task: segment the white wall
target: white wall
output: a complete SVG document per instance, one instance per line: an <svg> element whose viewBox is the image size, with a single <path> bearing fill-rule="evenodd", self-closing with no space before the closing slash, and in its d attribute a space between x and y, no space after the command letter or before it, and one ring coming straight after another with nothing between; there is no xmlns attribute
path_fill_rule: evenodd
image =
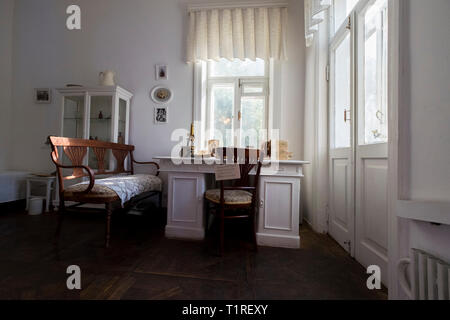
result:
<svg viewBox="0 0 450 320"><path fill-rule="evenodd" d="M169 154L174 143L170 141L171 132L177 128L189 128L192 118L193 68L185 63L186 7L187 0L41 0L16 0L14 31L13 132L15 139L10 166L16 169L43 170L54 170L49 157L49 151L43 143L49 134L59 134L57 112L60 105L56 98L51 105L35 105L32 100L33 87L61 87L68 83L76 83L86 85L96 85L98 72L107 69L116 70L118 83L135 94L132 104L130 142L136 145L136 159L149 161L153 156ZM281 113L281 137L289 140L291 149L297 159L301 159L303 151L304 60L303 19L303 1L290 0L289 13L288 62L282 67L283 97L283 106L278 106ZM158 83L154 79L154 64L163 63L169 65L169 80L165 83L174 90L174 99L171 103L169 125L153 125L153 104L149 98L149 90ZM79 4L82 11L82 31L68 31L65 26L66 16L65 11L68 4Z"/></svg>
<svg viewBox="0 0 450 320"><path fill-rule="evenodd" d="M289 150L294 153L294 159L303 160L304 111L305 95L305 50L304 27L304 2L301 0L290 0L288 15L289 20L288 29L288 60L282 64L282 95L281 118L280 135L281 139L286 139L289 143Z"/></svg>
<svg viewBox="0 0 450 320"><path fill-rule="evenodd" d="M450 103L450 20L447 16L450 12L450 1L446 0L403 0L404 12L401 22L400 45L401 49L400 56L401 72L399 81L402 85L399 103L407 112L399 114L399 118L406 117L409 121L408 132L403 132L410 144L406 155L399 164L400 168L407 167L406 177L403 181L402 189L405 197L415 200L436 201L450 202ZM398 229L400 257L408 256L410 248L418 248L429 252L445 260L450 262L450 226L437 226L422 222L414 222L403 219L399 219ZM399 297L404 297L400 291Z"/></svg>
<svg viewBox="0 0 450 320"><path fill-rule="evenodd" d="M433 0L429 1L409 0L409 43L410 89L411 115L410 132L411 136L410 191L409 196L413 199L425 199L439 201L450 201L450 195L450 56L450 0Z"/></svg>
<svg viewBox="0 0 450 320"><path fill-rule="evenodd" d="M14 4L14 0L2 0L0 3L0 170L8 168L8 159L10 143L10 118L12 106L12 84L12 45Z"/></svg>

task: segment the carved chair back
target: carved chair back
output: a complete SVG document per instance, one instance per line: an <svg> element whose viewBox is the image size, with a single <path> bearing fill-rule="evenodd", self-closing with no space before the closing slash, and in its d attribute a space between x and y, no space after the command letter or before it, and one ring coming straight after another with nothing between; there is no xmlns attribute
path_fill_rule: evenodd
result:
<svg viewBox="0 0 450 320"><path fill-rule="evenodd" d="M50 136L49 140L52 150L51 154L52 160L56 165L59 184L59 190L61 194L64 190L64 186L63 182L66 180L71 180L84 177L89 177L92 182L95 174L100 175L120 174L124 173L129 174L134 174L133 163L133 152L135 148L133 145L129 145L93 140ZM90 168L83 163L89 147L97 159L98 169L96 173ZM116 160L116 168L112 171L107 171L105 167L105 156L110 149ZM62 164L62 154L57 150L61 147L64 153L72 163L70 166ZM128 155L130 155L130 170L125 169L125 161ZM72 169L72 175L64 176L62 169Z"/></svg>

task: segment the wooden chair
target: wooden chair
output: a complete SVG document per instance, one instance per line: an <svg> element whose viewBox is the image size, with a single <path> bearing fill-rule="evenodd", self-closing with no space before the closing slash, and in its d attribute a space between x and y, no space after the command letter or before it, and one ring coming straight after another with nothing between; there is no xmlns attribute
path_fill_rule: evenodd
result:
<svg viewBox="0 0 450 320"><path fill-rule="evenodd" d="M222 256L224 248L224 225L226 219L248 219L250 224L250 229L252 241L257 251L255 220L257 208L257 194L259 178L262 164L262 154L260 150L252 149L226 148L216 148L216 156L220 159L222 164L239 164L240 168L240 179L232 181L231 186L225 186L224 181L219 181L220 189L207 190L204 197L207 201L206 228L208 229L209 214L212 213L215 217L219 219L219 252ZM255 172L252 184L250 181L250 173L255 168Z"/></svg>
<svg viewBox="0 0 450 320"><path fill-rule="evenodd" d="M156 167L157 171L155 178L155 185L162 184L161 180L157 177L159 174L159 165L154 162L139 162L135 161L133 155L135 146L101 141L49 136L49 141L52 148L51 156L52 160L56 166L59 185L59 200L58 223L56 236L59 236L64 215L66 210L65 201L72 201L78 203L67 208L77 207L83 204L105 204L106 218L105 247L109 247L110 235L110 225L112 210L112 204L121 200L116 192L107 187L95 183L97 175L116 175L123 174L134 175L134 168L133 164L152 165ZM96 172L89 167L82 164L89 147L97 158L98 168ZM105 157L109 149L116 160L116 169L108 172L105 168ZM162 195L162 188L160 186L154 190L150 190L139 196L140 200L146 198L156 195L159 195L159 207L161 207ZM89 177L89 184L77 185L65 188L64 181L82 178ZM62 164L62 156L58 152L58 148L62 148L63 151L72 163L70 166ZM125 161L128 155L130 156L130 168L125 170ZM71 175L64 176L63 169L73 169ZM125 208L130 207L134 202L130 200L125 204Z"/></svg>

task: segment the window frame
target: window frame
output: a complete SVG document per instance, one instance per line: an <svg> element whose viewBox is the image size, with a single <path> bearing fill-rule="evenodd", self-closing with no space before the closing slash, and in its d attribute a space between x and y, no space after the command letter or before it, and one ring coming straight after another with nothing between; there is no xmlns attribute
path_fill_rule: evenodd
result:
<svg viewBox="0 0 450 320"><path fill-rule="evenodd" d="M268 137L270 129L269 127L270 101L270 93L271 61L265 60L264 76L228 76L224 77L216 76L210 76L211 63L215 61L209 61L201 65L206 69L202 76L206 76L205 86L206 84L206 102L204 108L204 115L200 118L205 122L202 125L202 136L201 147L205 149L208 140L214 139L214 132L211 128L211 124L213 120L211 116L212 112L212 91L214 86L222 84L227 85L232 85L234 89L234 106L232 123L233 137L233 145L237 147L246 147L241 145L241 132L242 98L247 97L265 97L264 127L263 130L266 130L266 137ZM244 90L245 85L254 85L261 86L264 90L260 93L245 93ZM206 132L209 132L209 136L206 136ZM237 135L236 130L238 130Z"/></svg>

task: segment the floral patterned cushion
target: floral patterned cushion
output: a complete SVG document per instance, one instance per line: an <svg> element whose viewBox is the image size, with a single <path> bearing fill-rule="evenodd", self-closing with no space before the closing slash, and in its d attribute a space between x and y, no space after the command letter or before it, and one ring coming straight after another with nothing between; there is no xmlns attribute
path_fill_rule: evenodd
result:
<svg viewBox="0 0 450 320"><path fill-rule="evenodd" d="M117 197L117 193L113 190L105 186L97 184L94 185L94 186L88 194L85 194L85 196L90 197L100 197L104 198ZM79 183L81 184L76 184L65 188L64 195L66 197L76 196L77 194L86 190L88 186L88 184L83 184Z"/></svg>
<svg viewBox="0 0 450 320"><path fill-rule="evenodd" d="M146 174L138 174L134 175L125 175L117 176L101 179L96 179L93 189L87 194L82 196L88 198L90 197L94 198L103 197L108 198L118 196L123 204L136 196L145 192L156 191L162 191L162 180L158 177ZM75 196L77 192L82 192L86 189L89 182L88 181L73 185L65 189L65 197Z"/></svg>
<svg viewBox="0 0 450 320"><path fill-rule="evenodd" d="M252 194L249 192L241 190L224 190L224 196L225 204L232 205L251 204L252 200ZM206 191L205 196L206 199L215 203L220 204L220 189L214 189Z"/></svg>

